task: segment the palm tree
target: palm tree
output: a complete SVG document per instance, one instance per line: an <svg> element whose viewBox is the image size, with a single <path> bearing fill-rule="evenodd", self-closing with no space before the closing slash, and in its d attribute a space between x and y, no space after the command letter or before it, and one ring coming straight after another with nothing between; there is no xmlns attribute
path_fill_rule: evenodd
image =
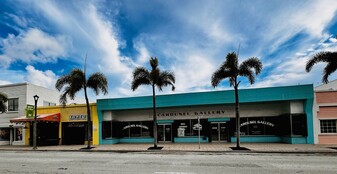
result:
<svg viewBox="0 0 337 174"><path fill-rule="evenodd" d="M326 67L324 68L322 80L323 83L327 83L329 82L328 78L332 73L336 71L337 67L337 52L327 52L323 51L316 54L309 59L306 65L306 72L310 72L313 66L318 63L320 62L324 62L327 63Z"/></svg>
<svg viewBox="0 0 337 174"><path fill-rule="evenodd" d="M87 135L87 141L88 143L87 148L90 149L91 147L91 116L89 104L89 101L87 93L87 88L92 88L97 96L101 91L104 95L108 93L107 89L108 87L107 82L108 84L106 77L101 73L97 72L89 76L88 80L87 81L85 71L80 70L75 68L68 74L60 77L57 81L55 85L56 89L60 91L64 88L63 92L60 97L60 101L64 106L67 102L67 97L69 97L73 100L75 98L75 94L81 90L82 90L83 88L85 97L87 110L87 120L88 124Z"/></svg>
<svg viewBox="0 0 337 174"><path fill-rule="evenodd" d="M5 103L7 102L8 98L6 94L0 92L0 113L3 113L7 111L7 107Z"/></svg>
<svg viewBox="0 0 337 174"><path fill-rule="evenodd" d="M214 88L219 85L220 82L224 79L228 78L230 83L230 86L233 86L235 91L235 100L236 108L235 106L236 116L236 125L237 149L240 149L240 126L239 103L238 88L241 81L237 81L239 76L247 77L250 83L250 84L254 84L255 80L255 78L254 74L257 75L261 72L262 68L262 64L258 58L254 57L248 59L244 61L239 65L238 61L238 57L236 53L232 52L227 54L225 62L222 64L218 70L216 70L212 76L211 83ZM255 73L251 70L255 68Z"/></svg>
<svg viewBox="0 0 337 174"><path fill-rule="evenodd" d="M156 104L155 87L157 87L162 92L162 88L171 85L172 89L173 92L175 88L174 85L175 81L175 77L173 73L168 71L161 71L158 67L158 59L156 58L151 57L149 62L153 70L149 71L144 67L137 67L133 72L133 79L131 88L134 92L140 85L150 85L152 86L153 100L153 121L154 143L154 147L156 150L157 146L157 123L156 108Z"/></svg>

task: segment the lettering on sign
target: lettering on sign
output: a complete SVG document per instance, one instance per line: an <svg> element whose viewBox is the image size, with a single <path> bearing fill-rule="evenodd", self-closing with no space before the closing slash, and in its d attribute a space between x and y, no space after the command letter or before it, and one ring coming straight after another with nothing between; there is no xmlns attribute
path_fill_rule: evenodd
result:
<svg viewBox="0 0 337 174"><path fill-rule="evenodd" d="M223 115L225 114L225 110L211 110L207 111L199 111L183 112L172 112L160 113L156 115L159 117L164 117L181 116L194 116L211 115Z"/></svg>
<svg viewBox="0 0 337 174"><path fill-rule="evenodd" d="M241 126L245 126L251 124L261 124L269 126L274 127L274 124L266 121L256 120L251 120L253 121L248 121L240 124L240 128Z"/></svg>
<svg viewBox="0 0 337 174"><path fill-rule="evenodd" d="M138 127L148 130L149 128L147 126L138 124L131 124L126 126L125 127L124 125L123 130L131 128Z"/></svg>
<svg viewBox="0 0 337 174"><path fill-rule="evenodd" d="M87 115L83 114L79 114L81 115L71 115L69 116L69 120L87 120Z"/></svg>

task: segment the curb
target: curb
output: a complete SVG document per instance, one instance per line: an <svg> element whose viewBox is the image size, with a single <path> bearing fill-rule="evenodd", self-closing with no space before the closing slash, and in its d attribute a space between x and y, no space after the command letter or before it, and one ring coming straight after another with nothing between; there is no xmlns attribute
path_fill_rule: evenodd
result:
<svg viewBox="0 0 337 174"><path fill-rule="evenodd" d="M337 155L337 151L267 151L245 150L241 150L219 151L205 151L183 150L103 150L81 149L68 149L70 150L64 149L39 149L35 150L31 149L5 149L7 148L1 149L0 147L0 152L3 151L19 151L24 152L22 151L33 152L95 152L100 153L98 152L105 153L139 153L160 154L168 154L189 153L199 153L220 154L311 154L332 155Z"/></svg>

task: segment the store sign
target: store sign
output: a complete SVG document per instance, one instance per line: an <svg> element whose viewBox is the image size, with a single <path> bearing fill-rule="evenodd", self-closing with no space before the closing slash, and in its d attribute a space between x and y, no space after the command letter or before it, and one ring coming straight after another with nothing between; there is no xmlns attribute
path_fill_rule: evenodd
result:
<svg viewBox="0 0 337 174"><path fill-rule="evenodd" d="M27 105L26 108L26 118L34 118L34 105Z"/></svg>
<svg viewBox="0 0 337 174"><path fill-rule="evenodd" d="M182 112L170 112L160 113L156 115L159 117L165 117L182 116L201 116L206 115L204 116L215 115L223 115L225 114L225 110L211 110L207 111L198 111Z"/></svg>
<svg viewBox="0 0 337 174"><path fill-rule="evenodd" d="M71 123L67 124L67 127L85 127L85 124L81 123Z"/></svg>
<svg viewBox="0 0 337 174"><path fill-rule="evenodd" d="M138 124L131 124L126 126L125 127L124 125L123 130L133 128L138 127L148 130L149 128L147 126Z"/></svg>
<svg viewBox="0 0 337 174"><path fill-rule="evenodd" d="M240 124L240 128L241 126L245 126L251 124L261 124L269 126L274 127L274 124L266 121L256 120L251 120L253 121L248 121Z"/></svg>
<svg viewBox="0 0 337 174"><path fill-rule="evenodd" d="M69 116L69 120L87 120L87 115L82 114L80 115L71 115Z"/></svg>

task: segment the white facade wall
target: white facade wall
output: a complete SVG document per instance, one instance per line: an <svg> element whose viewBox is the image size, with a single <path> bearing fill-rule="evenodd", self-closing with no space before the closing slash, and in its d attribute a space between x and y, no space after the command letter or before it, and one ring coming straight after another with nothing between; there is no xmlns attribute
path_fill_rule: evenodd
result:
<svg viewBox="0 0 337 174"><path fill-rule="evenodd" d="M35 104L33 96L38 94L39 98L37 105L43 107L44 101L48 101L48 103L52 103L59 104L59 98L60 94L58 91L49 89L31 84L27 83L20 83L16 84L4 85L0 86L0 91L8 96L8 99L18 98L18 111L9 111L5 113L0 114L0 128L10 130L10 141L0 141L0 145L24 145L25 136L25 131L22 130L22 141L15 141L16 132L15 132L17 128L22 128L26 125L18 124L14 124L10 123L10 119L25 116L25 109L28 103L30 106ZM8 107L8 102L7 105Z"/></svg>
<svg viewBox="0 0 337 174"><path fill-rule="evenodd" d="M192 107L170 108L158 108L157 111L158 120L168 120L191 119L197 119L198 115L201 118L235 118L235 105L218 105L214 106L206 106ZM240 117L259 117L278 116L284 114L304 114L303 101L289 102L275 102L253 103L246 103L240 104ZM134 110L112 111L103 111L103 120L108 121L108 120L121 121L149 121L153 119L153 113L152 109L144 109L140 110ZM216 112L220 110L220 114Z"/></svg>

